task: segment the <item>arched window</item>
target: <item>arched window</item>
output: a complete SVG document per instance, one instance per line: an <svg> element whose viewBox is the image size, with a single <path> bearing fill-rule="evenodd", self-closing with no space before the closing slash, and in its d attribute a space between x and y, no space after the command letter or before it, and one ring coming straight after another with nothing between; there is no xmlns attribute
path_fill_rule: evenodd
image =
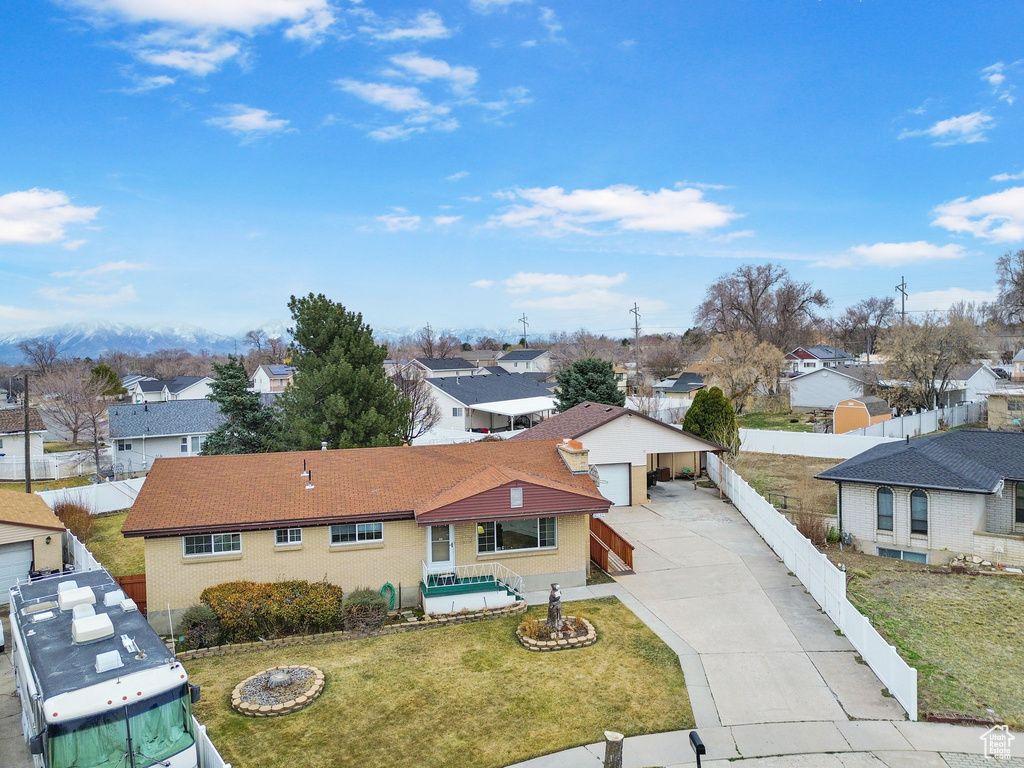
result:
<svg viewBox="0 0 1024 768"><path fill-rule="evenodd" d="M891 489L886 487L880 487L876 493L877 515L877 530L893 531L893 493Z"/></svg>
<svg viewBox="0 0 1024 768"><path fill-rule="evenodd" d="M911 494L910 498L911 514L911 533L926 535L928 532L928 498L926 493L921 490L914 490Z"/></svg>

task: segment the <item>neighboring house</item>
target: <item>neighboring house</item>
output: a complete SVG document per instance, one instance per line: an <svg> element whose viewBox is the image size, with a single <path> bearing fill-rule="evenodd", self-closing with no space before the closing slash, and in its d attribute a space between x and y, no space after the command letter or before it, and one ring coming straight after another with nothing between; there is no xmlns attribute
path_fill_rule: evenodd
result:
<svg viewBox="0 0 1024 768"><path fill-rule="evenodd" d="M251 388L254 392L268 394L277 394L283 392L293 381L296 367L288 365L260 365L250 378Z"/></svg>
<svg viewBox="0 0 1024 768"><path fill-rule="evenodd" d="M63 525L40 497L34 494L0 492L0 605L7 605L9 598L9 588L21 580L27 580L32 571L61 569L63 565L62 542Z"/></svg>
<svg viewBox="0 0 1024 768"><path fill-rule="evenodd" d="M790 405L793 410L832 410L838 402L852 398L861 397L865 394L865 381L874 381L877 374L870 366L843 365L837 368L823 368L801 375L789 380Z"/></svg>
<svg viewBox="0 0 1024 768"><path fill-rule="evenodd" d="M1012 359L1011 363L1012 367L1011 372L1011 379L1016 382L1024 381L1024 349L1021 349Z"/></svg>
<svg viewBox="0 0 1024 768"><path fill-rule="evenodd" d="M161 608L149 614L156 629L166 632L168 611L175 619L198 600L204 588L228 581L326 580L343 588L395 586L402 605L422 604L429 613L506 605L528 591L546 589L554 581L566 588L585 585L589 559L589 516L609 508L588 474L587 449L547 441L501 441L459 445L382 448L199 457L182 461L156 461L122 529L124 536L144 538L148 603Z"/></svg>
<svg viewBox="0 0 1024 768"><path fill-rule="evenodd" d="M204 376L180 376L171 380L145 379L137 382L128 390L129 398L133 403L152 403L179 400L194 400L206 398L211 393L210 384L214 379Z"/></svg>
<svg viewBox="0 0 1024 768"><path fill-rule="evenodd" d="M833 413L833 433L841 434L866 427L892 418L892 408L886 401L874 396L863 396L844 400L836 404Z"/></svg>
<svg viewBox="0 0 1024 768"><path fill-rule="evenodd" d="M621 392L626 393L628 390L628 370L624 367L619 365L613 366L613 372L617 387Z"/></svg>
<svg viewBox="0 0 1024 768"><path fill-rule="evenodd" d="M7 461L14 459L23 460L25 447L24 436L24 410L19 407L0 409L0 459ZM29 408L29 451L32 458L40 457L44 455L43 440L43 434L46 429L40 414L36 408Z"/></svg>
<svg viewBox="0 0 1024 768"><path fill-rule="evenodd" d="M477 366L462 357L454 357L450 358L416 358L407 365L419 374L426 379L457 377L472 375L477 371Z"/></svg>
<svg viewBox="0 0 1024 768"><path fill-rule="evenodd" d="M514 349L506 352L497 359L497 365L511 373L536 372L552 372L552 357L549 351L538 349Z"/></svg>
<svg viewBox="0 0 1024 768"><path fill-rule="evenodd" d="M1024 425L1024 386L1007 385L990 390L987 394L987 408L988 412L987 421L989 430L1014 429L1022 429Z"/></svg>
<svg viewBox="0 0 1024 768"><path fill-rule="evenodd" d="M667 399L684 401L688 402L693 400L697 392L707 387L703 375L695 373L681 372L674 378L666 379L654 385L655 393Z"/></svg>
<svg viewBox="0 0 1024 768"><path fill-rule="evenodd" d="M530 426L554 412L556 404L549 385L538 381L533 377L501 372L484 375L426 379L442 417L435 427L442 430L456 430L486 432L497 432Z"/></svg>
<svg viewBox="0 0 1024 768"><path fill-rule="evenodd" d="M225 421L217 403L206 399L149 403L112 405L107 408L111 442L113 446L113 463L122 465L118 471L129 472L147 469L155 459L194 456L201 452L206 436Z"/></svg>
<svg viewBox="0 0 1024 768"><path fill-rule="evenodd" d="M785 361L792 375L797 375L825 368L835 368L841 365L854 364L858 360L852 355L834 346L819 345L807 347L798 347L785 355Z"/></svg>
<svg viewBox="0 0 1024 768"><path fill-rule="evenodd" d="M502 354L502 350L480 350L463 351L460 356L475 366L482 368L484 367L497 365L497 360Z"/></svg>
<svg viewBox="0 0 1024 768"><path fill-rule="evenodd" d="M615 505L638 505L647 502L647 472L664 466L671 477L700 475L705 452L722 453L726 448L626 408L589 402L585 402L552 417L525 432L510 438L510 442L545 440L578 440L587 451L591 467L597 468L600 492Z"/></svg>
<svg viewBox="0 0 1024 768"><path fill-rule="evenodd" d="M122 386L125 388L126 392L130 394L133 390L136 384L143 381L151 381L155 380L154 378L137 374L129 374L121 378Z"/></svg>
<svg viewBox="0 0 1024 768"><path fill-rule="evenodd" d="M959 430L879 445L815 476L819 479L836 482L840 530L852 535L860 548L867 553L908 560L944 564L962 553L1009 565L1024 565L1024 433L977 430Z"/></svg>
<svg viewBox="0 0 1024 768"><path fill-rule="evenodd" d="M1001 378L988 364L981 363L958 367L950 373L951 386L954 390L963 391L965 401L970 402L985 400L989 391L996 387Z"/></svg>

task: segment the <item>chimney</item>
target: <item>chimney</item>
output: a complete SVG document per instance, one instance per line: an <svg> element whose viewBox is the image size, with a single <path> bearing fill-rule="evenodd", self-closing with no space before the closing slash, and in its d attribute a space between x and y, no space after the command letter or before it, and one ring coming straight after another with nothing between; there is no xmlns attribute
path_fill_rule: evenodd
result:
<svg viewBox="0 0 1024 768"><path fill-rule="evenodd" d="M557 447L559 453L562 459L573 474L583 474L589 472L589 451L583 447L582 443L576 440L564 439Z"/></svg>

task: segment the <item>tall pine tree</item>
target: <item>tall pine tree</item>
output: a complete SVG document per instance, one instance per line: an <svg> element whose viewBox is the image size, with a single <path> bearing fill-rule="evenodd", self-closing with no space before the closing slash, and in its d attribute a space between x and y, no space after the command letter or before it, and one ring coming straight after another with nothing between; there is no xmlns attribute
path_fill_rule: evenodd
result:
<svg viewBox="0 0 1024 768"><path fill-rule="evenodd" d="M207 436L202 449L202 455L260 453L272 450L276 428L276 415L272 409L264 405L260 395L249 389L249 379L240 361L235 356L230 356L225 364L214 363L213 368L216 379L211 385L211 393L207 398L219 404L220 411L228 419Z"/></svg>
<svg viewBox="0 0 1024 768"><path fill-rule="evenodd" d="M586 358L575 361L570 367L557 374L556 381L558 388L558 411L562 412L585 401L620 406L625 405L625 395L618 388L611 363L597 358Z"/></svg>
<svg viewBox="0 0 1024 768"><path fill-rule="evenodd" d="M684 418L683 430L730 449L734 455L739 449L739 433L734 408L719 387L711 387L710 389L697 392Z"/></svg>
<svg viewBox="0 0 1024 768"><path fill-rule="evenodd" d="M363 322L361 314L353 312L319 294L299 298L292 296L288 304L296 327L290 329L293 339L291 364L297 368L294 383L279 397L282 423L282 446L287 450L310 450L320 448L323 441L331 448L367 447L399 445L404 434L409 404L385 375L383 363L387 355L386 346L375 344L370 326Z"/></svg>

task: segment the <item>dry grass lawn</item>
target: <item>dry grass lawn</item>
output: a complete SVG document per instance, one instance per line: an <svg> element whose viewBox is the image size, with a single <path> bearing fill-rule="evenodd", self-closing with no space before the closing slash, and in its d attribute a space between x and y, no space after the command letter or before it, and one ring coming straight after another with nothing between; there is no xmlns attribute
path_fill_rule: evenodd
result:
<svg viewBox="0 0 1024 768"><path fill-rule="evenodd" d="M836 562L843 562L854 575L848 587L848 597L872 622L908 663L917 668L920 715L930 712L988 718L990 708L1014 729L1024 728L1024 656L1021 652L1021 639L1024 635L1024 578L1007 576L976 576L930 573L927 566L883 558L832 551L829 556Z"/></svg>
<svg viewBox="0 0 1024 768"><path fill-rule="evenodd" d="M86 545L101 564L115 576L123 576L145 573L145 563L143 538L124 538L121 533L121 528L127 516L125 512L95 518L93 536Z"/></svg>
<svg viewBox="0 0 1024 768"><path fill-rule="evenodd" d="M834 483L813 479L815 475L841 462L837 460L771 454L745 453L741 451L738 457L729 462L733 469L745 479L754 489L767 498L769 493L773 494L772 500L778 508L782 506L782 500L774 494L785 494L788 498L788 508L801 511L834 514L836 510L836 495Z"/></svg>
<svg viewBox="0 0 1024 768"><path fill-rule="evenodd" d="M53 480L32 480L32 491L53 490L67 488L86 486L90 484L88 476L82 476ZM0 491L24 492L25 488L24 480L15 482L6 482L0 483Z"/></svg>
<svg viewBox="0 0 1024 768"><path fill-rule="evenodd" d="M566 615L582 614L596 625L599 641L589 648L551 653L527 652L512 636L520 617L344 642L186 661L191 681L203 685L203 698L194 710L227 762L248 768L349 766L389 768L494 768L600 739L607 728L632 735L692 727L693 717L677 656L616 598L564 604ZM307 709L285 718L261 719L243 718L230 710L229 694L239 680L272 665L306 663L322 668L328 681L322 697ZM530 609L539 618L547 609Z"/></svg>

